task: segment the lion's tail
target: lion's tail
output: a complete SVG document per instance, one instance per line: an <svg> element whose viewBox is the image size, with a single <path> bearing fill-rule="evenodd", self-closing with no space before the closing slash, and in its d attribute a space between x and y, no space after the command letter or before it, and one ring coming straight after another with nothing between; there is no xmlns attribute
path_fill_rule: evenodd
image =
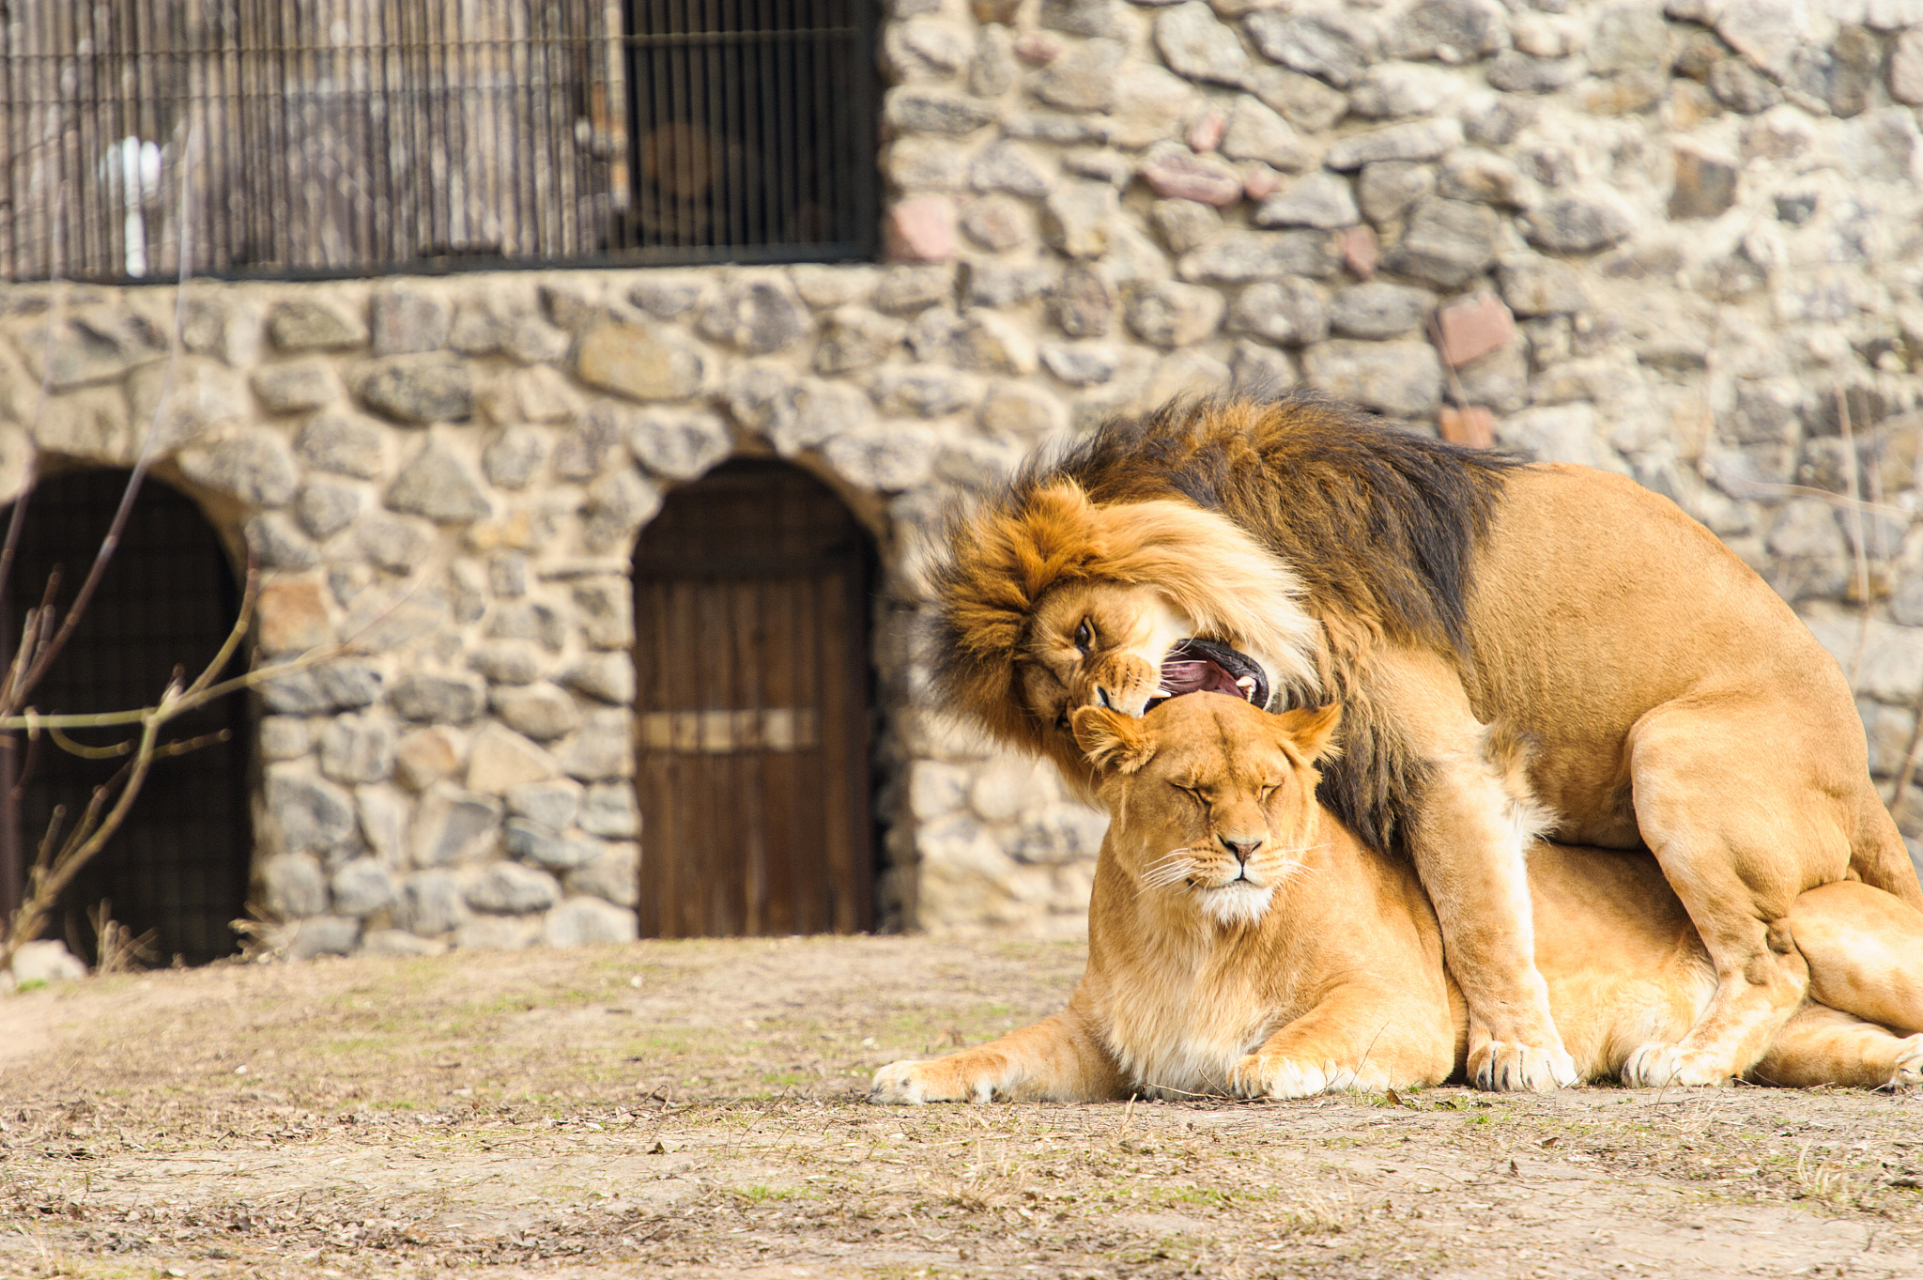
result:
<svg viewBox="0 0 1923 1280"><path fill-rule="evenodd" d="M1886 892L1923 911L1923 890L1908 848L1893 818L1870 785L1863 788L1863 811L1851 857L1850 868L1864 883Z"/></svg>

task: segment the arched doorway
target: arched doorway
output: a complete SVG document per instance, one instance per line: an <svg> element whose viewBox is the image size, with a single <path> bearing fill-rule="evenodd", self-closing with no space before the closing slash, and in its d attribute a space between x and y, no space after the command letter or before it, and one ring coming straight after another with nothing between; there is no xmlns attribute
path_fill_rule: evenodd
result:
<svg viewBox="0 0 1923 1280"><path fill-rule="evenodd" d="M46 929L91 962L95 941L89 913L105 899L113 917L136 935L152 930L159 959L203 963L235 951L237 939L229 923L244 913L252 843L248 796L248 717L244 698L231 696L171 723L163 740L186 740L227 730L228 740L156 763L124 826L66 890ZM78 628L28 700L36 710L50 714L125 710L153 704L178 664L192 680L217 653L239 613L239 592L230 564L213 530L190 500L150 477L145 480L122 540ZM51 572L61 574L56 600L64 617L108 530L129 476L124 470L89 470L44 478L31 493L16 564L0 612L0 632L9 661L26 608L38 604ZM56 804L77 815L94 788L121 768L123 759L87 759L62 751L45 736L30 746L20 737L0 761L14 775L0 780L0 891L13 906ZM69 736L83 745L107 745L128 737L124 729L74 730Z"/></svg>
<svg viewBox="0 0 1923 1280"><path fill-rule="evenodd" d="M641 935L662 937L849 932L872 926L874 843L870 814L868 591L874 557L869 540L846 506L819 481L784 463L757 459L734 461L669 495L661 512L643 531L634 556L637 788L643 820L639 915Z"/></svg>

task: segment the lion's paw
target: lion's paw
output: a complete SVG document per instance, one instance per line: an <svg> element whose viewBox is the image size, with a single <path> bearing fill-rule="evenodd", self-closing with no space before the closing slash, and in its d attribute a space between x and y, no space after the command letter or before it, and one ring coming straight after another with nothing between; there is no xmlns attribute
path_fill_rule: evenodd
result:
<svg viewBox="0 0 1923 1280"><path fill-rule="evenodd" d="M1902 1041L1902 1048L1896 1060L1889 1086L1894 1089L1913 1088L1923 1084L1923 1035L1913 1035Z"/></svg>
<svg viewBox="0 0 1923 1280"><path fill-rule="evenodd" d="M915 1060L905 1060L880 1068L874 1076L868 1101L875 1104L921 1105L933 1101L945 1100L932 1093L927 1078L927 1070L932 1064Z"/></svg>
<svg viewBox="0 0 1923 1280"><path fill-rule="evenodd" d="M1467 1066L1468 1077L1478 1089L1505 1092L1547 1092L1577 1084L1579 1077L1573 1058L1560 1045L1550 1050L1516 1042L1491 1040L1471 1054Z"/></svg>
<svg viewBox="0 0 1923 1280"><path fill-rule="evenodd" d="M1343 1073L1332 1070L1330 1065L1320 1065L1277 1056L1249 1055L1238 1062L1231 1075L1231 1087L1238 1096L1255 1098L1293 1099L1315 1096L1342 1086L1338 1078Z"/></svg>
<svg viewBox="0 0 1923 1280"><path fill-rule="evenodd" d="M1630 1054L1621 1072L1622 1082L1628 1086L1648 1088L1715 1086L1727 1085L1734 1075L1726 1061L1701 1052L1687 1050L1676 1044L1653 1043L1640 1046Z"/></svg>

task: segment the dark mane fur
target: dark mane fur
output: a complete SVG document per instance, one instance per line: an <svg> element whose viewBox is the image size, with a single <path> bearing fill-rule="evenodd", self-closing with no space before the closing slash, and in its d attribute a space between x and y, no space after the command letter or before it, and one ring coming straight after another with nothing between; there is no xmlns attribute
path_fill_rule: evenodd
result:
<svg viewBox="0 0 1923 1280"><path fill-rule="evenodd" d="M1172 404L1141 418L1114 418L1065 452L1033 461L1009 486L1008 503L1057 479L1071 479L1102 505L1178 496L1240 524L1296 571L1308 593L1308 608L1330 628L1333 653L1326 694L1345 703L1340 755L1325 765L1320 798L1367 843L1383 851L1401 847L1430 771L1396 727L1393 709L1373 705L1364 675L1336 643L1338 627L1443 652L1466 672L1474 659L1466 618L1477 544L1488 530L1512 458L1417 437L1329 397L1298 390L1270 402L1230 401Z"/></svg>

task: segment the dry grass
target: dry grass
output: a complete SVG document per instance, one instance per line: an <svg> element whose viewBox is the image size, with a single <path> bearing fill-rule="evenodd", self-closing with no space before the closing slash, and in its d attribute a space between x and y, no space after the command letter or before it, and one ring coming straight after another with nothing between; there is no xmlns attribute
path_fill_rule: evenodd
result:
<svg viewBox="0 0 1923 1280"><path fill-rule="evenodd" d="M876 1108L862 1100L874 1066L988 1038L1059 1004L1081 968L1073 945L857 939L655 944L600 951L230 967L107 978L0 1002L0 1275L104 1277L519 1275L1016 1276L1713 1276L1842 1268L1852 1275L1910 1275L1923 1266L1923 1142L1916 1100L1843 1092L1582 1090L1545 1098L1489 1098L1459 1090L1262 1105L1226 1103Z"/></svg>

